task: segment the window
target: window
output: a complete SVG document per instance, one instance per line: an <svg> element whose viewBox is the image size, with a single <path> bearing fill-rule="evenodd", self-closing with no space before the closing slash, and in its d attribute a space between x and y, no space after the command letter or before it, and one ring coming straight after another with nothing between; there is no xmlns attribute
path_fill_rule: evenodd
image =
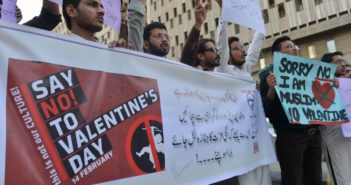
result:
<svg viewBox="0 0 351 185"><path fill-rule="evenodd" d="M188 34L186 30L184 33L184 37L185 43L188 38Z"/></svg>
<svg viewBox="0 0 351 185"><path fill-rule="evenodd" d="M180 47L181 51L182 52L184 48L184 44L182 43L180 43Z"/></svg>
<svg viewBox="0 0 351 185"><path fill-rule="evenodd" d="M173 9L174 15L175 18L177 15L177 8L175 8Z"/></svg>
<svg viewBox="0 0 351 185"><path fill-rule="evenodd" d="M322 3L324 1L322 0L314 0L316 6L317 5L318 5Z"/></svg>
<svg viewBox="0 0 351 185"><path fill-rule="evenodd" d="M210 38L213 40L215 40L215 35L214 31L210 31Z"/></svg>
<svg viewBox="0 0 351 185"><path fill-rule="evenodd" d="M262 14L264 21L265 24L269 22L268 10L266 9L262 11Z"/></svg>
<svg viewBox="0 0 351 185"><path fill-rule="evenodd" d="M175 44L178 45L179 43L179 39L177 35L175 37Z"/></svg>
<svg viewBox="0 0 351 185"><path fill-rule="evenodd" d="M171 49L172 57L175 57L175 50L173 46Z"/></svg>
<svg viewBox="0 0 351 185"><path fill-rule="evenodd" d="M183 13L187 12L186 11L186 5L187 4L183 3L182 6Z"/></svg>
<svg viewBox="0 0 351 185"><path fill-rule="evenodd" d="M170 28L173 28L173 19L170 19Z"/></svg>
<svg viewBox="0 0 351 185"><path fill-rule="evenodd" d="M182 24L182 15L180 15L182 14L178 15L178 24Z"/></svg>
<svg viewBox="0 0 351 185"><path fill-rule="evenodd" d="M164 6L164 0L161 0L161 5Z"/></svg>
<svg viewBox="0 0 351 185"><path fill-rule="evenodd" d="M215 24L217 28L219 23L219 18L215 18Z"/></svg>
<svg viewBox="0 0 351 185"><path fill-rule="evenodd" d="M235 34L239 34L240 32L240 26L238 24L234 24L234 26Z"/></svg>
<svg viewBox="0 0 351 185"><path fill-rule="evenodd" d="M165 17L166 17L166 21L169 21L169 16L168 12L166 12Z"/></svg>
<svg viewBox="0 0 351 185"><path fill-rule="evenodd" d="M187 16L188 20L191 20L191 10L188 10L187 12Z"/></svg>
<svg viewBox="0 0 351 185"><path fill-rule="evenodd" d="M204 26L205 34L208 34L208 23L206 23L208 22L204 23Z"/></svg>
<svg viewBox="0 0 351 185"><path fill-rule="evenodd" d="M285 12L284 4L282 3L281 2L278 6L279 19L280 18L281 18L285 17L286 13Z"/></svg>
<svg viewBox="0 0 351 185"><path fill-rule="evenodd" d="M303 6L302 0L295 0L296 11L299 12L303 10L304 9Z"/></svg>
<svg viewBox="0 0 351 185"><path fill-rule="evenodd" d="M157 8L156 3L156 1L152 4L154 4L154 10L158 9Z"/></svg>
<svg viewBox="0 0 351 185"><path fill-rule="evenodd" d="M260 68L262 69L266 67L266 65L265 58L262 58L258 61L260 61Z"/></svg>
<svg viewBox="0 0 351 185"><path fill-rule="evenodd" d="M275 3L274 0L268 0L269 6L270 8L274 8L275 7Z"/></svg>
<svg viewBox="0 0 351 185"><path fill-rule="evenodd" d="M308 45L308 51L310 59L311 58L316 58L317 57L316 53L316 49L314 45L310 45L309 47Z"/></svg>
<svg viewBox="0 0 351 185"><path fill-rule="evenodd" d="M328 40L327 42L327 46L328 52L335 52L336 51L336 47L335 42L334 40Z"/></svg>
<svg viewBox="0 0 351 185"><path fill-rule="evenodd" d="M158 22L161 22L161 17L159 16L158 18Z"/></svg>

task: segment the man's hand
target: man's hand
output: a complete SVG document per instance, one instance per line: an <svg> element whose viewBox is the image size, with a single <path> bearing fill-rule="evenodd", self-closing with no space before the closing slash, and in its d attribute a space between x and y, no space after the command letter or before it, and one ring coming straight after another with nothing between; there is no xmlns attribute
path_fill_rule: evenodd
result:
<svg viewBox="0 0 351 185"><path fill-rule="evenodd" d="M109 43L108 46L110 48L118 47L123 48L131 49L134 50L134 49L131 43L128 43L124 38L120 38L118 41L115 40Z"/></svg>
<svg viewBox="0 0 351 185"><path fill-rule="evenodd" d="M207 13L209 8L209 5L206 3L204 7L200 2L200 0L195 0L195 25L194 27L199 30L201 30L201 27L203 23L204 23L207 17Z"/></svg>
<svg viewBox="0 0 351 185"><path fill-rule="evenodd" d="M266 79L267 83L269 87L274 87L276 84L276 78L272 72L270 72Z"/></svg>
<svg viewBox="0 0 351 185"><path fill-rule="evenodd" d="M53 14L56 15L60 15L59 6L59 5L48 0L43 0L43 8L49 11Z"/></svg>
<svg viewBox="0 0 351 185"><path fill-rule="evenodd" d="M273 87L277 84L276 82L276 78L272 72L270 72L266 79L266 81L269 87L269 89L267 93L266 98L270 100L273 100L275 96L275 87Z"/></svg>

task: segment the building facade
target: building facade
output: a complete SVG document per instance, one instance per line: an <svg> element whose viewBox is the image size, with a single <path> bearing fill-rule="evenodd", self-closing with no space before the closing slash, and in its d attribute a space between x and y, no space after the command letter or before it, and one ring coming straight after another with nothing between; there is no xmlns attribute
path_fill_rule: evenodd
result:
<svg viewBox="0 0 351 185"><path fill-rule="evenodd" d="M319 60L324 53L339 50L345 54L345 58L350 62L351 56L351 0L260 0L261 7L266 29L266 34L260 59L254 71L254 75L257 79L257 74L259 70L272 62L272 55L270 49L272 42L277 38L284 35L290 36L301 49L301 56ZM164 22L168 29L169 34L171 37L171 49L168 57L179 61L180 56L188 35L195 21L194 12L194 1L190 0L147 0L147 22L158 21ZM202 3L209 3L210 7L206 21L203 26L201 32L201 37L214 39L215 35L215 31L218 24L220 14L220 10L215 0L201 0ZM228 34L231 36L238 36L244 45L248 45L254 35L254 31L248 28L235 24L228 25Z"/></svg>

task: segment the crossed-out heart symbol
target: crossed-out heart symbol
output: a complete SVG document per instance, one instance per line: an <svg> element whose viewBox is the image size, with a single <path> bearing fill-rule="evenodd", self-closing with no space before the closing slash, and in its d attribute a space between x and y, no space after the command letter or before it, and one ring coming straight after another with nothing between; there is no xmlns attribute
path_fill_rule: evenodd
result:
<svg viewBox="0 0 351 185"><path fill-rule="evenodd" d="M312 85L312 91L318 103L325 109L329 109L332 104L334 103L335 93L335 92L332 85L331 86L331 82L327 82L322 85L319 80L317 80L315 79Z"/></svg>

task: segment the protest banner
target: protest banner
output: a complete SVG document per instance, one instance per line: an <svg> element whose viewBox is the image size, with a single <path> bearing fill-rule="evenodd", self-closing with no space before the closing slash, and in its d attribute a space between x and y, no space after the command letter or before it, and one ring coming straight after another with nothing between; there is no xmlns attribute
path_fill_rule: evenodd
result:
<svg viewBox="0 0 351 185"><path fill-rule="evenodd" d="M288 55L281 53L274 53L274 71L277 81L276 90L290 123L301 124L339 124L346 123L349 121L338 90L334 87L333 82L336 66L331 64L296 56Z"/></svg>
<svg viewBox="0 0 351 185"><path fill-rule="evenodd" d="M76 37L64 36L33 28L0 22L0 34L5 35L0 41L0 141L0 184L134 184L208 184L247 172L259 166L276 162L275 154L267 127L259 94L255 88L255 82L239 80L225 75L200 71L177 62L126 49L110 49L101 44L88 41Z"/></svg>
<svg viewBox="0 0 351 185"><path fill-rule="evenodd" d="M223 0L223 4L222 6L223 8L221 17L223 21L242 25L253 29L261 33L265 34L265 27L263 17L261 11L260 4L259 0Z"/></svg>
<svg viewBox="0 0 351 185"><path fill-rule="evenodd" d="M339 82L339 91L344 105L347 113L348 115L348 119L351 120L351 83L351 79L345 78L338 78ZM351 122L342 125L342 129L344 137L351 137Z"/></svg>

